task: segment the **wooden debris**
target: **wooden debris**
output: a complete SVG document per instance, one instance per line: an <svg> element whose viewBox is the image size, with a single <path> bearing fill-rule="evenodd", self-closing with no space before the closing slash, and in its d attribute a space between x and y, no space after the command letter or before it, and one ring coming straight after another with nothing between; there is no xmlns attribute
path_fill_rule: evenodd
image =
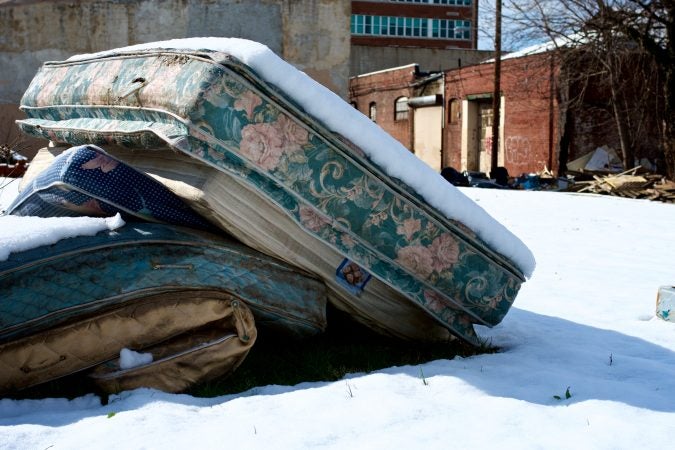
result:
<svg viewBox="0 0 675 450"><path fill-rule="evenodd" d="M600 176L594 175L592 180L576 182L568 187L565 191L570 192L581 192L601 194L637 199L645 199L671 203L675 203L675 183L666 179L660 175L650 174L635 175L641 167L639 166L622 173Z"/></svg>

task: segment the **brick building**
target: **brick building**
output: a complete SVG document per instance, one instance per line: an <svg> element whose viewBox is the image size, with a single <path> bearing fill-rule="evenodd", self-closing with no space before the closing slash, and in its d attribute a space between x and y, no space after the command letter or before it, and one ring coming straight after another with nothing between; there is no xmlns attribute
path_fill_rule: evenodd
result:
<svg viewBox="0 0 675 450"><path fill-rule="evenodd" d="M415 65L385 70L351 78L349 91L351 103L437 171L450 166L454 169L491 173L492 104L494 72L494 64L488 62L431 74L424 73ZM561 121L556 80L560 70L552 52L537 52L528 56L513 55L502 60L500 133L498 165L506 167L511 175L539 171L546 167L554 172L558 170ZM397 120L396 107L402 108L401 99L406 99L409 109L407 119ZM376 113L374 119L371 110L374 105ZM424 144L435 141L434 145Z"/></svg>
<svg viewBox="0 0 675 450"><path fill-rule="evenodd" d="M444 167L490 173L491 156L492 108L494 65L488 62L431 74L422 72L416 64L350 78L350 102L438 172ZM513 175L541 170L545 167L557 172L561 121L556 81L559 70L552 52L543 52L521 57L517 54L502 60L500 140L498 164L505 167ZM397 108L402 109L402 99L408 103L408 113L405 120L396 115ZM374 118L371 111L375 107Z"/></svg>
<svg viewBox="0 0 675 450"><path fill-rule="evenodd" d="M484 63L435 73L423 73L416 64L366 74L350 79L350 100L355 107L368 116L437 171L449 166L456 169L489 173L491 159L492 107L494 64ZM557 171L560 115L555 80L559 70L551 52L522 57L505 58L502 62L500 144L498 162L512 174L539 171L545 167Z"/></svg>
<svg viewBox="0 0 675 450"><path fill-rule="evenodd" d="M350 76L368 73L415 63L429 70L443 70L477 63L491 56L491 52L487 51L477 50L478 36L478 0L354 0L350 3L352 8L351 23Z"/></svg>
<svg viewBox="0 0 675 450"><path fill-rule="evenodd" d="M404 66L375 72L350 78L349 96L353 106L379 125L387 132L437 170L441 168L442 129L443 115L442 92L443 72L421 72L417 63Z"/></svg>
<svg viewBox="0 0 675 450"><path fill-rule="evenodd" d="M595 69L583 48L569 49L561 55L551 50L552 44L548 43L508 55L502 59L498 165L506 167L511 175L540 171L546 167L557 174L565 173L566 163L594 151L597 147L606 146L621 154L621 143L607 75ZM447 71L444 75L444 95L446 110L446 121L443 136L443 167L447 166L490 173L493 80L494 76L494 64L488 63ZM658 83L658 77L646 78L634 76L643 62L637 54L626 58L622 61L621 92L622 105L619 109L620 119L630 126L630 146L635 160L646 159L659 162L658 98L648 93L657 91L650 83ZM626 166L633 167L636 161L626 161Z"/></svg>
<svg viewBox="0 0 675 450"><path fill-rule="evenodd" d="M546 167L554 172L558 170L558 150L560 114L556 83L559 69L553 52L544 52L521 57L507 57L502 60L498 165L506 167L510 174L518 175L522 173L540 171ZM445 72L444 94L446 110L443 138L443 167L449 166L457 169L490 173L493 115L494 63L485 63Z"/></svg>
<svg viewBox="0 0 675 450"><path fill-rule="evenodd" d="M505 56L502 60L498 165L505 167L511 175L542 171L545 167L555 173L562 173L566 162L587 154L604 145L620 152L618 133L606 85L601 78L566 77L566 73L576 74L584 70L579 54L570 58L563 67L555 53L543 46ZM485 63L434 73L422 73L417 65L406 66L350 78L350 100L363 113L370 116L384 129L436 170L447 167L490 174L493 109L494 63ZM642 134L634 143L635 157L655 160L658 153L658 127L646 121L641 128ZM408 107L408 114L402 113L404 100ZM628 89L641 89L645 87L635 86ZM374 118L371 110L375 106Z"/></svg>

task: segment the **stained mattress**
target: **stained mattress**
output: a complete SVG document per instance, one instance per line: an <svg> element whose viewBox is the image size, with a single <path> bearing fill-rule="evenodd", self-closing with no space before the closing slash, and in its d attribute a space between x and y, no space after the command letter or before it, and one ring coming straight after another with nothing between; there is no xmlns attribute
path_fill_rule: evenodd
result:
<svg viewBox="0 0 675 450"><path fill-rule="evenodd" d="M400 303L396 319L376 324L397 333L408 312L417 308L453 334L475 344L479 343L472 324L494 325L500 322L513 302L524 277L514 263L485 244L472 230L438 212L401 181L388 176L359 150L296 105L295 101L231 55L213 50L131 50L73 61L46 63L35 76L20 105L29 118L17 122L24 132L60 143L116 145L139 149L165 148L185 154L227 176L228 182L237 183L243 191L252 192L287 222L277 248L267 244L264 228L249 230L243 223L255 223L256 211L238 223L225 216L220 224L235 236L254 246L322 278L331 290L331 298L341 298L340 306L356 311L375 311L380 305L365 294L375 279L384 290L372 289L375 298L387 298L387 302ZM306 241L321 249L325 263L317 265L311 248L302 248ZM365 323L373 318L366 313L361 318ZM305 235L300 242L294 236Z"/></svg>
<svg viewBox="0 0 675 450"><path fill-rule="evenodd" d="M440 342L448 341L454 338L443 325L398 292L376 278L368 279L361 291L355 292L347 282L336 275L336 268L344 263L344 256L315 238L299 229L289 216L269 202L262 194L237 178L204 164L190 156L164 148L147 150L105 146L108 153L151 176L181 198L200 214L232 233L238 240L267 254L273 254L288 263L292 262L311 269L313 273L322 273L327 287L327 294L331 303L365 325L383 334L410 340ZM28 185L34 176L49 165L67 147L48 147L40 150L32 161L29 170L21 181Z"/></svg>

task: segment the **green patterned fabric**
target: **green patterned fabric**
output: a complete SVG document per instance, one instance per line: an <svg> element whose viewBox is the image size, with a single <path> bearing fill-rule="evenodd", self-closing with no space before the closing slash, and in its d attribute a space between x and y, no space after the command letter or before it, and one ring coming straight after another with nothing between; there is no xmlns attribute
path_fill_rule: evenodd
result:
<svg viewBox="0 0 675 450"><path fill-rule="evenodd" d="M7 260L0 262L0 343L32 335L66 322L75 322L94 312L157 293L173 291L224 290L245 301L255 314L257 325L270 328L295 337L312 336L326 329L326 290L323 282L297 271L294 267L255 251L233 240L186 228L150 223L134 222L111 232L101 232L93 236L81 236L62 240L54 244L11 254Z"/></svg>
<svg viewBox="0 0 675 450"><path fill-rule="evenodd" d="M73 62L47 63L41 68L23 97L22 108L29 118L18 122L23 132L70 144L116 144L147 149L163 143L240 178L262 192L294 218L298 225L418 304L463 339L477 343L472 323L492 326L500 322L512 304L524 277L512 262L487 247L470 229L441 215L401 182L385 175L360 150L305 113L287 97L227 54L206 51L190 52L160 50Z"/></svg>

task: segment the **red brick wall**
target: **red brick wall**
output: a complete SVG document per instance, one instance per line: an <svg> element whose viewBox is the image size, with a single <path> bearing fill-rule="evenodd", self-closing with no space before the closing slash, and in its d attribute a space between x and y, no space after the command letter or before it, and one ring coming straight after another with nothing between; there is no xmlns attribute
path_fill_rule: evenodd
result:
<svg viewBox="0 0 675 450"><path fill-rule="evenodd" d="M558 133L557 129L558 107L555 95L551 95L551 71L558 69L551 66L548 54L504 60L502 64L501 92L505 100L505 107L502 111L504 126L503 132L504 140L503 144L505 157L504 165L513 177L523 173L540 171L546 166L550 170L557 170L558 163L557 158ZM465 100L470 95L493 94L494 64L481 64L445 72L445 94L446 106L451 99ZM461 129L462 117L455 124L447 123L444 135L444 166L451 166L457 169L461 169ZM448 107L445 114L449 114Z"/></svg>
<svg viewBox="0 0 675 450"><path fill-rule="evenodd" d="M415 80L416 65L409 65L401 68L377 72L356 77L350 79L349 98L350 102L356 103L357 109L365 115L369 116L369 106L371 102L375 102L377 106L377 116L376 123L400 142L408 149L412 149L412 131L413 111L409 110L408 120L395 121L395 100L403 96L412 97L412 89L409 84Z"/></svg>
<svg viewBox="0 0 675 450"><path fill-rule="evenodd" d="M503 120L503 137L504 165L512 176L542 171L545 167L555 173L559 172L561 129L564 123L558 99L559 66L553 53L502 60L501 93L504 99ZM350 100L357 102L358 109L368 116L369 102L377 102L377 123L410 150L412 146L413 109L407 121L394 121L395 100L401 96L426 95L410 85L422 79L415 65L405 67L368 74L350 79ZM467 118L461 117L463 101L475 102L484 101L490 104L493 90L494 64L479 64L444 72L445 125L443 131L443 155L442 166L462 169L462 122ZM608 96L599 79L584 86L584 97L569 105L569 161L585 154L602 145L608 145L619 152L616 127L608 106ZM654 157L658 147L650 141L658 134L650 129L638 144L644 146L636 149L636 156ZM450 102L457 99L460 115L454 123L450 122Z"/></svg>
<svg viewBox="0 0 675 450"><path fill-rule="evenodd" d="M557 100L551 97L551 64L547 54L524 58L507 60L502 63L502 94L505 98L504 123L504 138L505 166L511 175L540 171L546 166L551 170L557 170L558 121ZM368 117L370 103L375 102L377 106L377 124L408 148L412 149L412 137L413 109L409 111L409 120L394 121L395 102L400 96L413 97L413 88L409 85L416 80L416 65L367 74L350 79L350 101L355 102L358 110ZM481 64L445 72L445 83L446 121L443 136L443 165L461 169L461 101L472 95L492 94L494 69L493 64ZM454 124L449 121L449 102L452 98L459 101L460 116Z"/></svg>
<svg viewBox="0 0 675 450"><path fill-rule="evenodd" d="M570 145L568 162L595 150L597 148L605 145L615 150L621 158L620 143L614 118L606 108L599 108L587 107L577 109L571 117L574 131Z"/></svg>

